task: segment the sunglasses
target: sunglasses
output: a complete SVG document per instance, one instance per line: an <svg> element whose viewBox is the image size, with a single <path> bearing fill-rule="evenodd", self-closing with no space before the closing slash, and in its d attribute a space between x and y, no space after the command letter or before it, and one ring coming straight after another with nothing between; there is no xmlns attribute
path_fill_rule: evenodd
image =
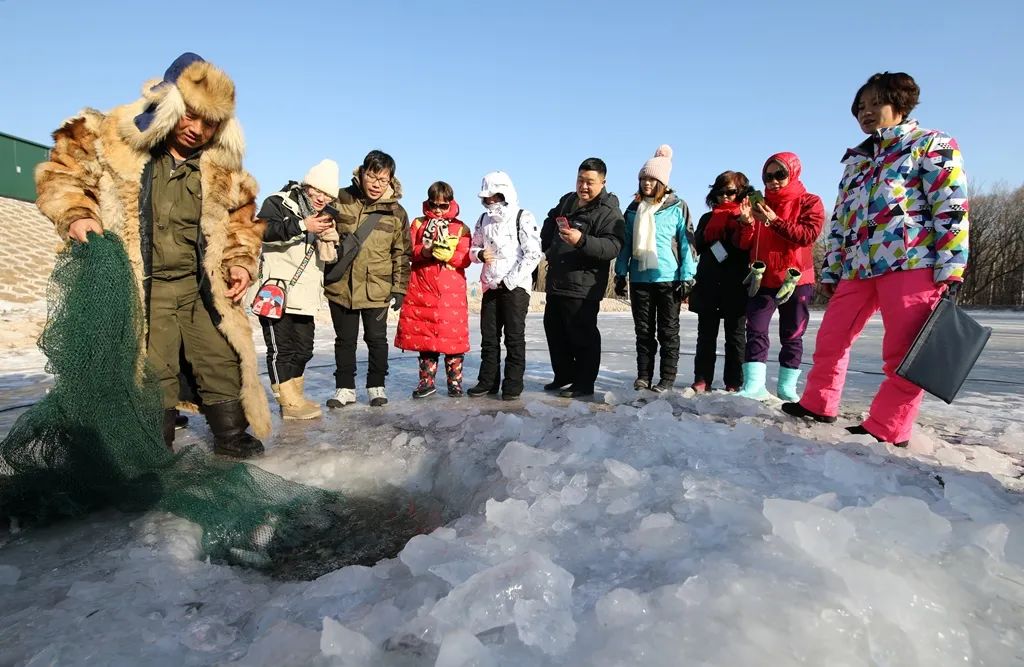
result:
<svg viewBox="0 0 1024 667"><path fill-rule="evenodd" d="M450 207L450 202L428 202L428 208L435 210L446 210Z"/></svg>
<svg viewBox="0 0 1024 667"><path fill-rule="evenodd" d="M738 189L734 188L729 188L727 189L719 190L718 193L721 196L736 196L738 193Z"/></svg>
<svg viewBox="0 0 1024 667"><path fill-rule="evenodd" d="M780 182L784 180L788 177L788 173L784 170L777 170L779 171L768 172L764 172L764 181L776 181Z"/></svg>

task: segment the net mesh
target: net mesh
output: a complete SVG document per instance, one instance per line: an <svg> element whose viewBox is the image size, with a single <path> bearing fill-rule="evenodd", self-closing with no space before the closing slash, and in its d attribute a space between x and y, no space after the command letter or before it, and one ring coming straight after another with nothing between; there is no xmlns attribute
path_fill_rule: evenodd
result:
<svg viewBox="0 0 1024 667"><path fill-rule="evenodd" d="M129 512L165 510L201 526L203 554L216 561L264 568L284 578L310 578L348 564L368 564L395 554L412 535L431 530L442 522L441 509L427 500L395 492L382 497L355 497L291 482L252 465L216 458L195 445L173 454L163 445L161 393L150 370L139 364L144 319L132 268L119 238L108 231L84 244L73 244L59 253L48 287L48 320L38 342L55 382L50 392L21 416L0 445L0 515L13 516L28 524L42 524L110 507Z"/></svg>

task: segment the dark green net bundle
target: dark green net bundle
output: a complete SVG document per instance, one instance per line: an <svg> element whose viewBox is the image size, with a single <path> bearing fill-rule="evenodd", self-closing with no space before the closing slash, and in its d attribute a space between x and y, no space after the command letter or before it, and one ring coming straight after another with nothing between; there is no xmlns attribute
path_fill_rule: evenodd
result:
<svg viewBox="0 0 1024 667"><path fill-rule="evenodd" d="M145 321L131 265L119 238L108 231L103 236L91 235L88 244L73 243L59 253L48 287L48 321L38 342L55 382L49 394L22 414L0 445L0 512L32 526L80 516L106 507L128 512L167 511L201 526L203 554L216 561L260 567L289 578L308 578L348 564L368 564L395 554L412 535L434 529L440 522L439 510L399 492L389 497L357 498L292 482L251 465L214 457L195 445L173 454L163 445L160 391L150 371L139 361Z"/></svg>

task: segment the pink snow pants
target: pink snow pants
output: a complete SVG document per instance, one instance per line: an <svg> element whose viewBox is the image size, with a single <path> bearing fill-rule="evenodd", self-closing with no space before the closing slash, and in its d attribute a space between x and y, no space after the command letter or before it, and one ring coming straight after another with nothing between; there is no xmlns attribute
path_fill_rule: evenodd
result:
<svg viewBox="0 0 1024 667"><path fill-rule="evenodd" d="M868 418L862 426L873 435L889 443L909 441L924 391L894 373L946 287L933 283L933 269L926 268L892 272L869 279L844 279L840 281L824 315L816 340L813 362L800 403L807 410L827 416L837 416L848 367L851 347L873 314L880 309L884 330L882 348L884 379L871 405Z"/></svg>

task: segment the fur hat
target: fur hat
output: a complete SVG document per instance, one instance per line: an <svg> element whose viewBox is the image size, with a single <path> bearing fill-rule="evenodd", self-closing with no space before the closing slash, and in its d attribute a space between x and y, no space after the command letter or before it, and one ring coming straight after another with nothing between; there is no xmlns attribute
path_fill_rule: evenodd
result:
<svg viewBox="0 0 1024 667"><path fill-rule="evenodd" d="M673 153L672 149L668 144L663 144L658 148L653 157L644 164L639 173L639 178L650 177L656 179L668 188L672 166L671 160Z"/></svg>
<svg viewBox="0 0 1024 667"><path fill-rule="evenodd" d="M235 88L231 79L221 70L194 53L186 52L179 56L167 69L162 80L144 90L143 95L152 102L142 113L135 117L135 124L139 130L145 132L156 118L159 104L167 97L170 88L175 88L186 108L190 108L207 120L221 122L234 116L235 106Z"/></svg>
<svg viewBox="0 0 1024 667"><path fill-rule="evenodd" d="M324 193L333 197L337 196L340 189L339 172L339 166L335 161L328 159L324 159L309 169L302 181L303 184L311 186Z"/></svg>

